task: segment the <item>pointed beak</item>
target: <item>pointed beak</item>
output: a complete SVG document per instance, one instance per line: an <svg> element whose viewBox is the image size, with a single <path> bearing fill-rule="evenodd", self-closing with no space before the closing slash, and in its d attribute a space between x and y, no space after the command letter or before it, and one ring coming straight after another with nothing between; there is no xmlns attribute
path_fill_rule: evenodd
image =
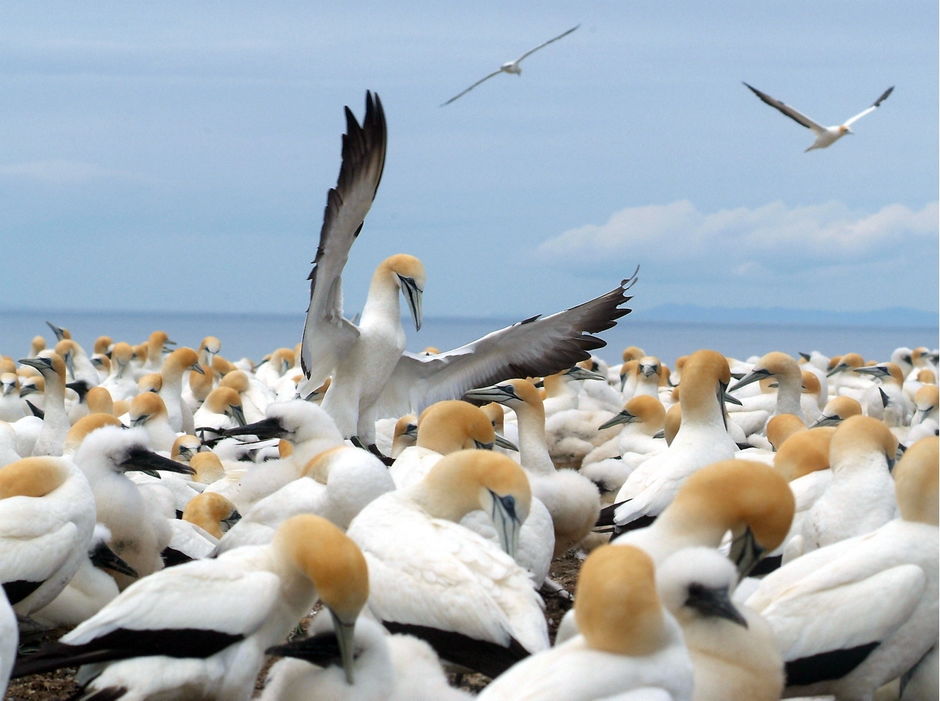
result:
<svg viewBox="0 0 940 701"><path fill-rule="evenodd" d="M728 392L733 392L739 389L769 376L771 374L762 368L751 372L728 389Z"/></svg>
<svg viewBox="0 0 940 701"><path fill-rule="evenodd" d="M44 322L48 325L58 340L62 340L65 336L65 332L63 328L57 326L48 321Z"/></svg>
<svg viewBox="0 0 940 701"><path fill-rule="evenodd" d="M566 373L570 379L581 381L590 380L600 380L606 382L606 377L600 373L592 370L587 370L576 365L569 369Z"/></svg>
<svg viewBox="0 0 940 701"><path fill-rule="evenodd" d="M100 540L88 555L92 564L99 568L111 570L135 578L139 576L136 570L120 557L104 542Z"/></svg>
<svg viewBox="0 0 940 701"><path fill-rule="evenodd" d="M621 424L629 424L638 421L638 417L637 417L626 410L623 410L598 427L598 430L602 430Z"/></svg>
<svg viewBox="0 0 940 701"><path fill-rule="evenodd" d="M826 376L829 377L844 371L850 367L844 363L839 363L830 370L828 371Z"/></svg>
<svg viewBox="0 0 940 701"><path fill-rule="evenodd" d="M812 428L830 426L837 426L842 420L840 416L836 414L831 415L823 415L810 427Z"/></svg>
<svg viewBox="0 0 940 701"><path fill-rule="evenodd" d="M351 685L354 684L354 638L355 620L350 622L344 621L331 609L329 609L331 614L337 639L339 646L340 655L347 683Z"/></svg>
<svg viewBox="0 0 940 701"><path fill-rule="evenodd" d="M52 367L51 359L43 357L19 359L18 364L26 365L32 367L41 373L46 370Z"/></svg>
<svg viewBox="0 0 940 701"><path fill-rule="evenodd" d="M120 466L125 470L137 470L154 477L159 478L158 470L190 475L195 474L195 470L187 464L172 460L159 455L151 451L141 448L135 448Z"/></svg>
<svg viewBox="0 0 940 701"><path fill-rule="evenodd" d="M150 418L152 416L149 414L142 414L137 417L131 420L131 427L136 427L144 425Z"/></svg>
<svg viewBox="0 0 940 701"><path fill-rule="evenodd" d="M693 585L689 591L689 596L685 604L700 613L707 618L724 618L744 627L748 628L747 622L739 610L735 607L730 598L728 589L724 587L710 588L699 585Z"/></svg>
<svg viewBox="0 0 940 701"><path fill-rule="evenodd" d="M205 370L201 367L197 361L190 366L189 369L201 375L205 375Z"/></svg>
<svg viewBox="0 0 940 701"><path fill-rule="evenodd" d="M402 276L398 276L402 283L401 287L414 322L416 330L420 330L422 321L422 298L423 290L420 289L413 278Z"/></svg>
<svg viewBox="0 0 940 701"><path fill-rule="evenodd" d="M500 496L490 490L493 503L491 517L499 536L502 547L511 557L515 557L521 525L515 507L515 499L512 495Z"/></svg>
<svg viewBox="0 0 940 701"><path fill-rule="evenodd" d="M495 436L495 446L505 449L510 450L517 451L519 450L517 446L503 436L497 433Z"/></svg>
<svg viewBox="0 0 940 701"><path fill-rule="evenodd" d="M239 511L236 509L227 517L221 520L221 524L225 526L226 531L233 527L242 517Z"/></svg>
<svg viewBox="0 0 940 701"><path fill-rule="evenodd" d="M891 374L888 369L882 366L874 365L876 366L862 366L854 369L854 372L865 375L869 375L876 378L882 378Z"/></svg>
<svg viewBox="0 0 940 701"><path fill-rule="evenodd" d="M492 450L494 446L494 442L485 442L474 439L474 445L476 449L483 450Z"/></svg>
<svg viewBox="0 0 940 701"><path fill-rule="evenodd" d="M235 428L223 429L218 429L217 432L222 435L227 436L252 435L261 440L272 438L280 438L284 436L285 432L281 426L279 420L275 418L267 418L262 420Z"/></svg>
<svg viewBox="0 0 940 701"><path fill-rule="evenodd" d="M465 393L464 398L485 403L494 402L502 404L511 399L520 399L510 384L503 385L494 385L481 388L472 389Z"/></svg>
<svg viewBox="0 0 940 701"><path fill-rule="evenodd" d="M230 405L229 407L230 417L237 423L239 427L243 427L247 424L242 406L238 405Z"/></svg>
<svg viewBox="0 0 940 701"><path fill-rule="evenodd" d="M727 392L722 392L722 398L724 402L732 404L739 406L743 406L743 402L737 398Z"/></svg>
<svg viewBox="0 0 940 701"><path fill-rule="evenodd" d="M738 572L739 580L743 579L753 569L763 556L764 552L764 548L757 542L752 530L748 527L743 534L733 540L731 546L729 553L729 557L735 565Z"/></svg>

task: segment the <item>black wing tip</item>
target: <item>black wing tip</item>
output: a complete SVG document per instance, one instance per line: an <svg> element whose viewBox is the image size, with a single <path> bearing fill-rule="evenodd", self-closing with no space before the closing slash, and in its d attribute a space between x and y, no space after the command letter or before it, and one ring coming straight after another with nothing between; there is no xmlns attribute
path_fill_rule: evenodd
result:
<svg viewBox="0 0 940 701"><path fill-rule="evenodd" d="M874 107L879 107L882 102L887 99L894 90L895 86L890 86L873 104Z"/></svg>

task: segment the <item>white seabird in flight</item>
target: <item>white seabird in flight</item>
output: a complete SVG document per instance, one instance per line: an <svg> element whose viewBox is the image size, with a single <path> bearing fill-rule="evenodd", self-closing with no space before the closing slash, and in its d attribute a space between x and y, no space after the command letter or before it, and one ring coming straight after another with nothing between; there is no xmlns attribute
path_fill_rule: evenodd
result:
<svg viewBox="0 0 940 701"><path fill-rule="evenodd" d="M442 107L447 105L453 102L487 80L501 73L520 75L521 71L520 62L533 53L575 31L581 25L579 24L527 51L516 59L503 64L496 70L477 81L461 92L440 105Z"/></svg>
<svg viewBox="0 0 940 701"><path fill-rule="evenodd" d="M828 147L846 134L854 133L850 128L853 123L877 109L883 101L887 99L893 90L894 86L889 87L872 105L839 125L829 126L823 126L791 107L744 82L743 84L765 103L773 107L803 126L813 131L816 136L816 141L803 152Z"/></svg>

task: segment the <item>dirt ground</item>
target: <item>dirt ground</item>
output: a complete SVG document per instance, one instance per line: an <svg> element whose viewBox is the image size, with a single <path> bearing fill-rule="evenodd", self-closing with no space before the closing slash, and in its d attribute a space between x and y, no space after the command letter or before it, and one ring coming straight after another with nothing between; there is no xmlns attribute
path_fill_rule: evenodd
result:
<svg viewBox="0 0 940 701"><path fill-rule="evenodd" d="M66 668L50 673L32 676L12 681L4 698L7 701L48 701L65 699L77 692L78 687L73 680L76 668ZM573 595L582 560L571 551L564 556L554 559L549 576ZM547 596L545 603L545 611L550 637L553 641L560 619L571 606L571 602L557 596ZM478 692L488 684L489 678L481 674L471 674L449 671L448 676L452 684L474 693ZM269 664L267 663L260 673L256 689L261 690ZM53 640L64 634L64 629L44 635L41 640Z"/></svg>

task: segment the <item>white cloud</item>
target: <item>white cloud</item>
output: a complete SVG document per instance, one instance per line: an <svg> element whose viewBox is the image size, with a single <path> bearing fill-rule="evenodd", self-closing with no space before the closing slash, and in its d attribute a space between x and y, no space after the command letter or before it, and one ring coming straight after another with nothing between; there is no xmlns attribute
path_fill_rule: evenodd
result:
<svg viewBox="0 0 940 701"><path fill-rule="evenodd" d="M547 263L593 271L610 267L619 269L655 257L666 257L671 264L683 265L722 260L724 269L742 277L765 276L771 271L782 272L820 268L898 256L903 248L909 254L921 247L922 255L937 258L938 204L933 202L916 211L899 204L887 205L872 213L852 211L839 201L792 208L778 201L754 208L741 207L709 213L699 211L692 203L683 200L664 205L630 207L614 213L605 224L577 227L543 242L538 249L539 257Z"/></svg>
<svg viewBox="0 0 940 701"><path fill-rule="evenodd" d="M106 178L138 179L134 176L125 172L106 168L97 164L77 161L61 160L44 160L7 164L0 164L0 178L9 178L26 179L54 185L71 185L82 184Z"/></svg>

